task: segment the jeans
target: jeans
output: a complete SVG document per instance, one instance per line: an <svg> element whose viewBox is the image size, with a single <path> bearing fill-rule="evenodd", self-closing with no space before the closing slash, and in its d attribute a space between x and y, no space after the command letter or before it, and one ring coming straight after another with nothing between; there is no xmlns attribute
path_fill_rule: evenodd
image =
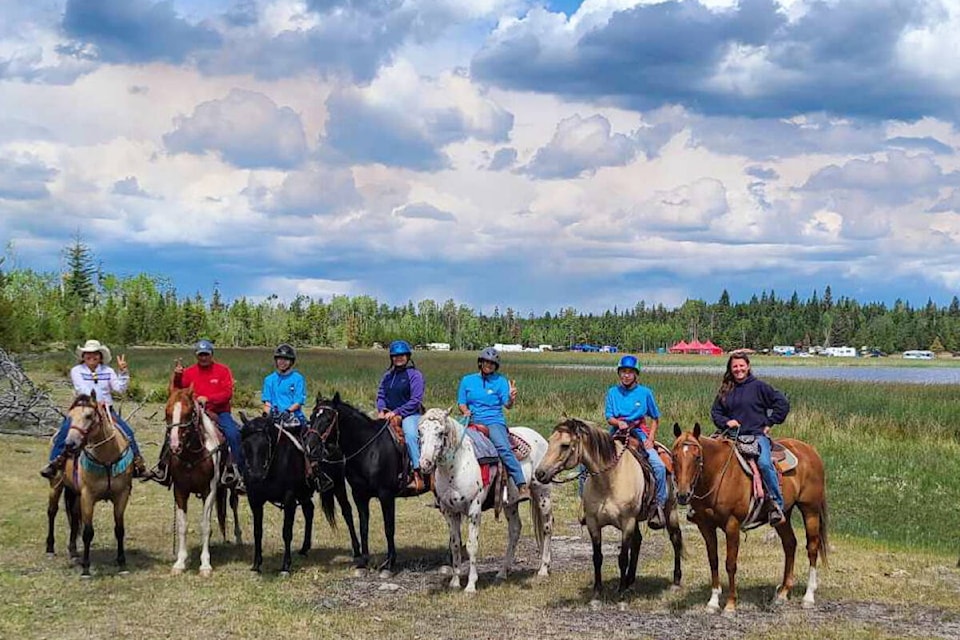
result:
<svg viewBox="0 0 960 640"><path fill-rule="evenodd" d="M758 460L758 465L763 482L771 498L777 503L781 510L785 508L782 494L780 489L778 475L773 463L771 456L771 451L772 443L768 436L759 435L757 439L760 449L760 454Z"/></svg>
<svg viewBox="0 0 960 640"><path fill-rule="evenodd" d="M413 468L418 470L420 466L420 453L419 442L418 423L422 414L412 414L402 419L402 428L408 454Z"/></svg>
<svg viewBox="0 0 960 640"><path fill-rule="evenodd" d="M509 440L508 431L506 425L486 425L489 430L489 438L494 445L511 478L517 487L525 485L527 481L523 474L522 468L520 464L512 450Z"/></svg>
<svg viewBox="0 0 960 640"><path fill-rule="evenodd" d="M240 428L229 411L217 414L219 426L227 441L229 450L234 460L242 473L245 471L245 467L242 454L242 450Z"/></svg>
<svg viewBox="0 0 960 640"><path fill-rule="evenodd" d="M651 465L654 474L657 500L658 504L662 507L666 504L668 492L666 482L666 468L655 448L644 450ZM646 434L639 427L630 428L630 434L644 444L648 438ZM615 427L611 427L610 432L611 437L619 430Z"/></svg>
<svg viewBox="0 0 960 640"><path fill-rule="evenodd" d="M65 417L54 437L53 443L48 460L52 461L62 454L65 449L67 436L69 431L70 423L69 417ZM133 430L111 407L110 411L115 423L123 433L129 444L134 456L139 456L140 452L139 447L135 439Z"/></svg>

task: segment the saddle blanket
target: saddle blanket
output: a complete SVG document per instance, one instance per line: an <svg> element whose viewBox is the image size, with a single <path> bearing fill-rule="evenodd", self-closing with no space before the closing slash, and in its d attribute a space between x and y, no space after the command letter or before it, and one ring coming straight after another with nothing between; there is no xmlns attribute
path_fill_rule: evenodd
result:
<svg viewBox="0 0 960 640"><path fill-rule="evenodd" d="M473 429L466 429L466 433L470 438L478 462L482 465L496 464L499 460L499 456L495 447L491 440L480 432Z"/></svg>

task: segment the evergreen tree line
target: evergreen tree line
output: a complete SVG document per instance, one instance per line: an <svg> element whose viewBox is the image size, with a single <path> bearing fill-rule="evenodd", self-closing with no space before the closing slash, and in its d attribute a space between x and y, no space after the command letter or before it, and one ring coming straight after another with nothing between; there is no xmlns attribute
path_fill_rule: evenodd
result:
<svg viewBox="0 0 960 640"><path fill-rule="evenodd" d="M929 301L920 308L899 300L890 307L882 303L861 303L845 296L834 300L829 286L803 300L795 291L787 298L765 291L745 302L732 303L726 290L715 303L690 299L674 310L640 301L630 308L615 308L599 314L580 312L572 307L524 317L512 309L485 314L451 300L440 303L431 299L394 307L367 296L335 296L328 301L301 296L286 304L273 296L257 303L246 298L225 302L216 288L209 300L198 294L183 298L167 278L144 274L120 278L98 268L91 251L79 237L65 250L63 274L4 267L0 258L0 345L7 349L24 350L93 337L114 345L187 344L205 336L220 346L274 345L286 341L299 346L365 347L402 338L419 345L441 341L460 349L476 349L495 343L566 346L576 343L609 344L631 352L652 351L683 339L710 339L726 350L743 347L762 349L777 345L865 346L889 352L917 349L960 351L960 303L956 296L946 308Z"/></svg>

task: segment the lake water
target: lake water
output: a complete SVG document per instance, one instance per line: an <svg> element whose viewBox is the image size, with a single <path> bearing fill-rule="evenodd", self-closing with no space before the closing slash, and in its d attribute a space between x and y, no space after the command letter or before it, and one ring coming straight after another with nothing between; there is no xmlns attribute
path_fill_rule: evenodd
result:
<svg viewBox="0 0 960 640"><path fill-rule="evenodd" d="M960 368L942 367L853 366L849 367L839 366L822 367L818 366L793 366L757 365L753 364L752 371L759 377L870 382L878 382L924 384L960 384ZM643 371L663 373L710 373L722 377L726 361L718 366L671 366L643 365ZM610 366L588 365L556 365L563 368L610 370Z"/></svg>

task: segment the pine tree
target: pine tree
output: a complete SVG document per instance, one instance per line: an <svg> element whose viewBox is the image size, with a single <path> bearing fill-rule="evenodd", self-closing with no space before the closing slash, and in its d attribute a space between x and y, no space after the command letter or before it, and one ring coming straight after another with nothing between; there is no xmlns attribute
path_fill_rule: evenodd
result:
<svg viewBox="0 0 960 640"><path fill-rule="evenodd" d="M96 287L94 279L98 272L91 249L83 241L79 233L75 235L73 243L64 250L64 254L66 265L66 271L63 276L63 291L65 300L81 308L94 304L96 296Z"/></svg>

